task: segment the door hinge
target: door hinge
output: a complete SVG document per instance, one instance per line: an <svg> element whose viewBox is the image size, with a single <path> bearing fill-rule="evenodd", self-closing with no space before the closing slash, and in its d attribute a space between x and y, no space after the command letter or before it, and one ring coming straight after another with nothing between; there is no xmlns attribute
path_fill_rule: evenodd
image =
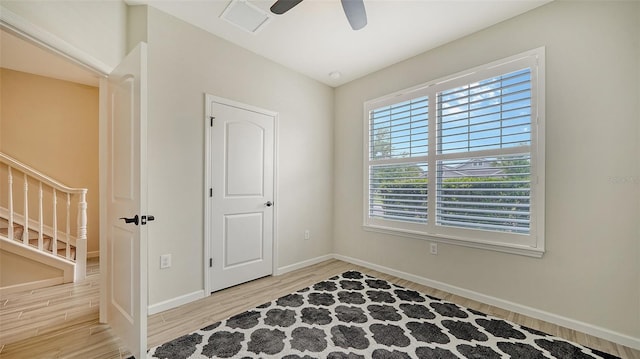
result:
<svg viewBox="0 0 640 359"><path fill-rule="evenodd" d="M216 118L214 116L210 116L210 125L212 128L213 124L213 120Z"/></svg>
<svg viewBox="0 0 640 359"><path fill-rule="evenodd" d="M210 188L209 195L209 197L213 197L213 190L214 189Z"/></svg>
<svg viewBox="0 0 640 359"><path fill-rule="evenodd" d="M212 267L213 265L213 261L211 257L209 260L209 266Z"/></svg>

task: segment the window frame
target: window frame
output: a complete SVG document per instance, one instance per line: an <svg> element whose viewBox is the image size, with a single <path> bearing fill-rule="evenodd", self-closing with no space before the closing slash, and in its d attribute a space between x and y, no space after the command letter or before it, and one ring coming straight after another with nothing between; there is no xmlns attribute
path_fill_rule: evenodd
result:
<svg viewBox="0 0 640 359"><path fill-rule="evenodd" d="M541 258L545 250L544 226L545 188L545 48L541 47L486 64L365 102L363 108L364 112L363 173L363 230L452 244ZM531 142L529 148L531 172L530 195L530 223L529 234L522 234L444 226L436 225L436 188L435 173L438 160L445 159L452 156L447 154L437 154L437 108L438 94L446 90L514 72L528 67L531 72ZM384 160L370 160L370 112L381 107L389 106L428 95L428 156L408 158L406 162L427 161L428 174L427 197L428 216L427 223L416 223L388 220L369 216L370 166L387 162L398 163L398 159ZM479 151L481 155L509 153L509 149Z"/></svg>

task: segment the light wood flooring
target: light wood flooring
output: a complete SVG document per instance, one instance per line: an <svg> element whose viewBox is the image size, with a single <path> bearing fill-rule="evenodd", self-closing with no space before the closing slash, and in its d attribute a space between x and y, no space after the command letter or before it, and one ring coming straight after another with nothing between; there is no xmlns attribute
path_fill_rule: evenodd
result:
<svg viewBox="0 0 640 359"><path fill-rule="evenodd" d="M0 358L103 358L107 359L126 358L130 355L107 325L98 323L99 276L97 261L89 261L89 272L86 281L26 292L10 294L0 297ZM430 288L362 267L336 260L331 260L276 277L267 277L221 291L198 301L148 317L148 345L152 347L216 322L348 270L357 270L397 284L489 314L628 359L640 359L640 351L632 349L582 333Z"/></svg>

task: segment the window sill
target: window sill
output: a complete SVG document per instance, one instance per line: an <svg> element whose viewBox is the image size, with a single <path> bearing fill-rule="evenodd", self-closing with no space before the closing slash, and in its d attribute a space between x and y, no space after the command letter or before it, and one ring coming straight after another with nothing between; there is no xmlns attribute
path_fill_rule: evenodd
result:
<svg viewBox="0 0 640 359"><path fill-rule="evenodd" d="M423 233L401 230L393 228L371 225L363 225L364 231L381 233L391 235L442 243L474 248L519 255L537 258L542 258L545 252L543 248L539 248L522 245L508 244L485 241L476 241L451 237L442 235L428 235Z"/></svg>

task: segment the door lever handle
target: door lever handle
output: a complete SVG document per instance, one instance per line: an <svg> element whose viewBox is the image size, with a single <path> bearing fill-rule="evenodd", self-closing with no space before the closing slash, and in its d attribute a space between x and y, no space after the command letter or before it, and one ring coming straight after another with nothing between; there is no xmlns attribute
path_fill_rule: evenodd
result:
<svg viewBox="0 0 640 359"><path fill-rule="evenodd" d="M132 218L128 218L124 217L118 218L124 220L127 224L131 223L135 223L133 224L138 225L139 221L139 219L138 215L136 215Z"/></svg>

